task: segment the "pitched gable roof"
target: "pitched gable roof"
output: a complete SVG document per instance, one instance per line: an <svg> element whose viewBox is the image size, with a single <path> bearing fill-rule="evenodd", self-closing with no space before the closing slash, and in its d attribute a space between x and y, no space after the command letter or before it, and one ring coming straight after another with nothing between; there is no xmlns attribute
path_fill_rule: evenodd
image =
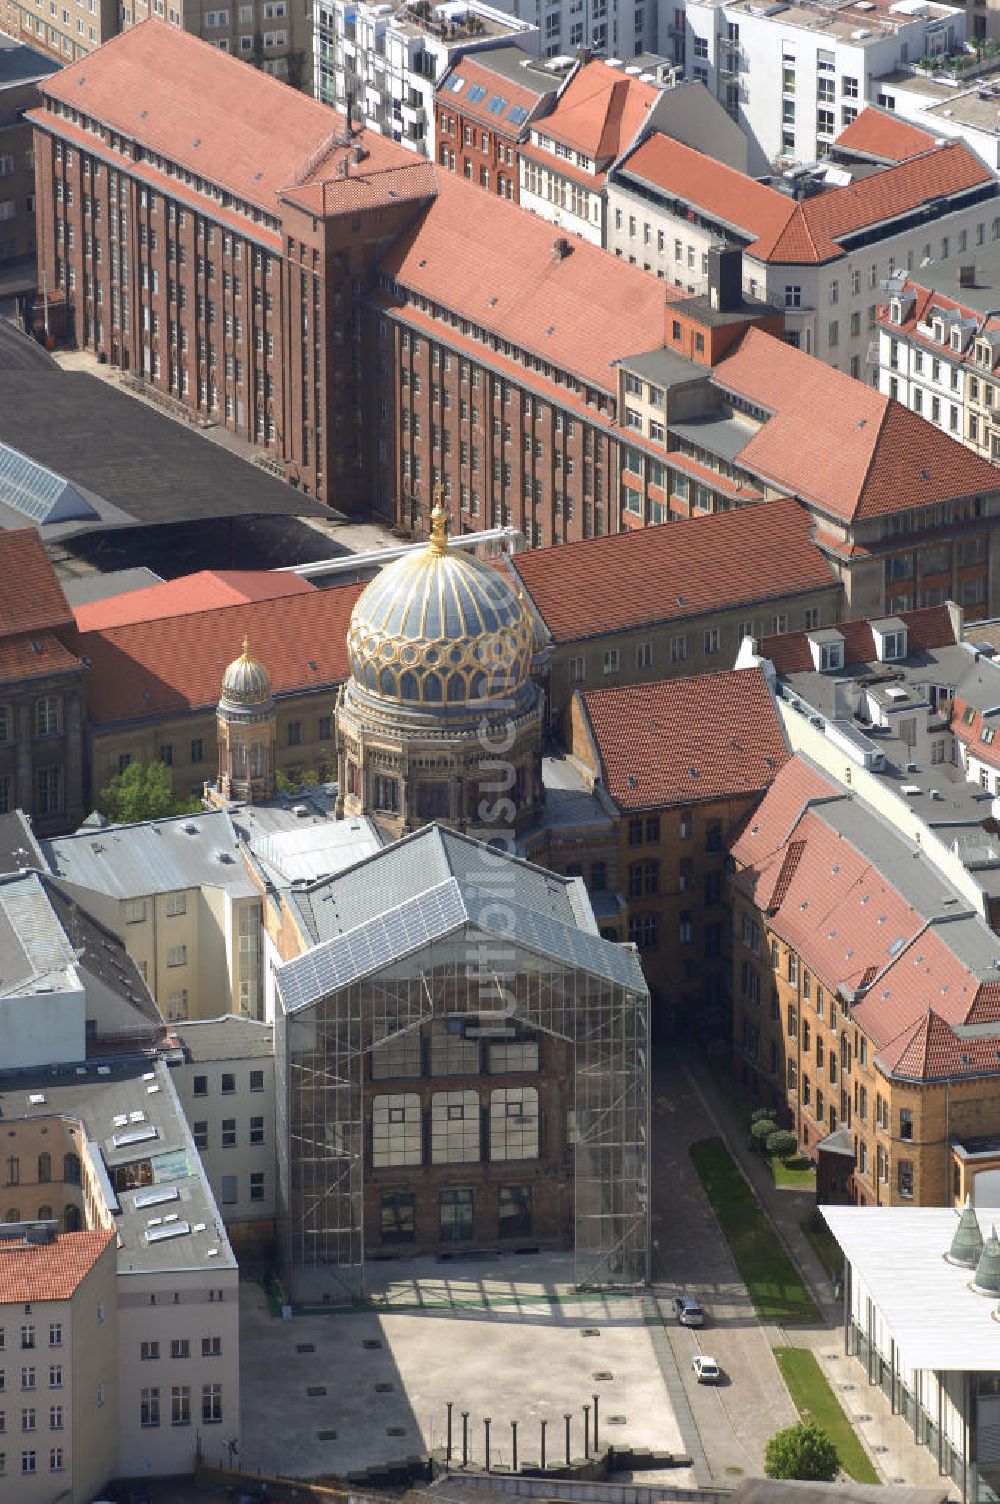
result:
<svg viewBox="0 0 1000 1504"><path fill-rule="evenodd" d="M956 643L954 625L947 607L942 605L917 609L897 614L907 627L907 655ZM807 631L797 631L764 637L758 643L757 650L760 656L771 661L779 675L813 670L814 663ZM872 618L836 623L835 629L844 639L844 667L872 663L877 657L877 649L871 627Z"/></svg>
<svg viewBox="0 0 1000 1504"><path fill-rule="evenodd" d="M229 571L204 570L144 588L78 605L74 609L76 624L81 632L209 610L222 606L310 593L315 587L307 580L292 572L259 570Z"/></svg>
<svg viewBox="0 0 1000 1504"><path fill-rule="evenodd" d="M833 187L801 202L670 138L655 134L626 159L621 168L743 233L749 240L746 253L758 260L786 264L818 264L843 255L842 237L914 210L931 201L990 182L992 176L975 155L959 140L938 146L843 187Z"/></svg>
<svg viewBox="0 0 1000 1504"><path fill-rule="evenodd" d="M275 599L247 603L74 634L74 646L92 662L88 683L88 715L96 725L148 718L161 713L207 707L218 702L223 670L238 654L245 635L254 654L267 668L275 695L325 688L343 681L349 670L346 641L351 610L364 585L357 582Z"/></svg>
<svg viewBox="0 0 1000 1504"><path fill-rule="evenodd" d="M565 85L553 110L546 118L543 129L545 134L599 162L615 158L629 146L660 96L661 89L596 60L582 66Z"/></svg>
<svg viewBox="0 0 1000 1504"><path fill-rule="evenodd" d="M843 521L879 515L993 490L998 486L995 467L909 409L809 355L757 329L750 329L735 352L714 368L713 383L771 412L768 419L740 452L740 464Z"/></svg>
<svg viewBox="0 0 1000 1504"><path fill-rule="evenodd" d="M44 630L72 625L73 616L37 531L33 526L0 532L0 581L0 638L40 632Z"/></svg>
<svg viewBox="0 0 1000 1504"><path fill-rule="evenodd" d="M555 254L558 231L552 224L449 173L440 174L438 196L384 254L379 269L411 291L454 310L459 315L605 391L617 389L615 363L626 351L649 348L651 334L661 340L665 329L665 305L684 296L650 274L574 236L565 255Z"/></svg>
<svg viewBox="0 0 1000 1504"><path fill-rule="evenodd" d="M695 802L759 792L768 786L789 754L762 669L727 671L647 684L617 687L588 692L581 697L599 759L606 789L619 808L625 810Z"/></svg>
<svg viewBox="0 0 1000 1504"><path fill-rule="evenodd" d="M42 94L92 115L159 154L272 214L280 214L279 196L323 145L344 131L345 119L331 108L183 30L154 18L131 27L43 83ZM364 143L368 156L356 175L418 165L423 173L427 165L399 145L375 132L365 132Z"/></svg>
<svg viewBox="0 0 1000 1504"><path fill-rule="evenodd" d="M869 105L844 129L834 142L834 148L889 163L897 163L933 148L936 140L935 135L892 113Z"/></svg>
<svg viewBox="0 0 1000 1504"><path fill-rule="evenodd" d="M113 1230L96 1229L60 1234L52 1243L36 1245L0 1243L0 1304L26 1304L69 1299L116 1237Z"/></svg>
<svg viewBox="0 0 1000 1504"><path fill-rule="evenodd" d="M667 621L678 620L783 596L830 588L835 582L829 565L811 538L811 523L805 510L792 499L779 499L736 510L511 555L507 563L532 600L556 644Z"/></svg>

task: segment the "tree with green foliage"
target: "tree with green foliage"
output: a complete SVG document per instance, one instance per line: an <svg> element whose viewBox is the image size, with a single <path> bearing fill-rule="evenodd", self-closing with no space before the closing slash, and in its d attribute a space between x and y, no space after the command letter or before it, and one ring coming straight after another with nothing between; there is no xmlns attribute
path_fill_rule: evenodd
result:
<svg viewBox="0 0 1000 1504"><path fill-rule="evenodd" d="M759 1121L768 1120L773 1123L776 1118L776 1109L773 1107L758 1107L753 1110L750 1115L751 1124Z"/></svg>
<svg viewBox="0 0 1000 1504"><path fill-rule="evenodd" d="M759 1119L751 1124L750 1132L754 1147L763 1151L768 1139L776 1131L775 1124L772 1119Z"/></svg>
<svg viewBox="0 0 1000 1504"><path fill-rule="evenodd" d="M197 799L179 795L174 791L172 770L162 762L157 761L149 764L134 762L113 777L97 796L97 808L113 824L126 824L201 810L201 802Z"/></svg>
<svg viewBox="0 0 1000 1504"><path fill-rule="evenodd" d="M766 1139L766 1149L768 1154L782 1160L788 1159L799 1148L796 1134L789 1129L773 1129Z"/></svg>
<svg viewBox="0 0 1000 1504"><path fill-rule="evenodd" d="M812 1423L800 1422L774 1434L767 1442L765 1452L765 1475L770 1478L829 1482L834 1480L840 1465L837 1449L824 1430Z"/></svg>

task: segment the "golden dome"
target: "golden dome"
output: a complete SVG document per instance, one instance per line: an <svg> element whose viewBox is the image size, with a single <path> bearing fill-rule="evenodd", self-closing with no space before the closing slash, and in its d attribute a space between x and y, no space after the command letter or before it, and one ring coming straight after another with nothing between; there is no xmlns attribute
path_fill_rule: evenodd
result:
<svg viewBox="0 0 1000 1504"><path fill-rule="evenodd" d="M264 706L270 704L272 695L270 678L264 666L249 654L248 640L244 637L242 654L230 663L223 674L221 690L221 700L238 707Z"/></svg>
<svg viewBox="0 0 1000 1504"><path fill-rule="evenodd" d="M353 680L365 693L418 709L437 705L463 707L492 698L510 698L528 682L534 634L529 612L512 584L498 570L464 550L449 547L445 514L438 498L431 516L432 534L426 547L411 551L386 566L359 597L352 613L347 642Z"/></svg>

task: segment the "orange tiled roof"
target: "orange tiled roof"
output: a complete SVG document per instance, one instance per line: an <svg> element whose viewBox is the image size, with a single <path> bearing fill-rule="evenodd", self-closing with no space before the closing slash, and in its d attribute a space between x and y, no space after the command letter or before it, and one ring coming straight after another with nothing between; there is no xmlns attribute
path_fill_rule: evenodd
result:
<svg viewBox="0 0 1000 1504"><path fill-rule="evenodd" d="M565 85L553 110L538 127L545 135L588 156L596 162L615 158L628 148L661 95L660 89L597 60L583 65Z"/></svg>
<svg viewBox="0 0 1000 1504"><path fill-rule="evenodd" d="M116 1237L113 1230L97 1229L59 1234L53 1243L31 1246L0 1244L0 1305L68 1300Z"/></svg>
<svg viewBox="0 0 1000 1504"><path fill-rule="evenodd" d="M711 377L716 384L773 414L740 452L740 465L837 517L850 521L997 489L998 473L995 467L915 413L821 361L757 329L750 329L735 353L716 366Z"/></svg>
<svg viewBox="0 0 1000 1504"><path fill-rule="evenodd" d="M18 637L0 638L0 683L10 683L35 679L49 675L82 670L82 666L78 659L67 649L53 632L45 631Z"/></svg>
<svg viewBox="0 0 1000 1504"><path fill-rule="evenodd" d="M204 570L175 579L75 607L74 614L78 630L82 632L212 609L223 606L310 593L315 587L297 574L281 571L226 571Z"/></svg>
<svg viewBox="0 0 1000 1504"><path fill-rule="evenodd" d="M664 135L653 136L626 160L622 167L750 237L747 253L758 260L787 264L817 264L844 255L839 238L914 210L929 202L991 181L991 174L965 144L957 141L938 146L843 187L833 188L800 202Z"/></svg>
<svg viewBox="0 0 1000 1504"><path fill-rule="evenodd" d="M526 121L512 121L509 117L510 108L525 110L528 120L546 98L556 91L558 84L555 76L548 95L522 85L493 71L489 64L489 51L478 56L467 54L454 64L442 80L436 92L437 101L442 108L460 111L463 115L480 121L494 132L515 141L526 126ZM501 112L487 109L490 103L498 95L507 103ZM469 99L470 89L477 87L487 90L480 100ZM454 86L460 79L461 87Z"/></svg>
<svg viewBox="0 0 1000 1504"><path fill-rule="evenodd" d="M829 565L811 541L809 516L795 500L779 499L730 512L693 518L563 545L524 551L508 561L536 606L557 644L655 623L682 619L793 594L829 588L836 582Z"/></svg>
<svg viewBox="0 0 1000 1504"><path fill-rule="evenodd" d="M0 533L0 637L30 633L73 624L73 616L37 531L31 526Z"/></svg>
<svg viewBox="0 0 1000 1504"><path fill-rule="evenodd" d="M757 793L767 787L789 754L762 669L733 670L654 683L610 688L585 693L582 698L599 757L606 790L622 810L696 802Z"/></svg>
<svg viewBox="0 0 1000 1504"><path fill-rule="evenodd" d="M238 653L244 636L249 638L250 650L267 668L276 695L326 688L343 681L348 673L346 638L350 615L363 584L348 584L322 590L75 634L74 647L92 661L88 681L88 713L93 724L103 725L210 706L218 701L223 670Z"/></svg>
<svg viewBox="0 0 1000 1504"><path fill-rule="evenodd" d="M942 605L893 614L907 624L907 653L916 653L953 644L956 640L953 623L946 607ZM801 631L763 637L758 644L759 655L770 660L780 675L813 670L814 666L808 633ZM844 637L844 667L871 663L878 657L870 623L874 618L837 622L833 628Z"/></svg>
<svg viewBox="0 0 1000 1504"><path fill-rule="evenodd" d="M618 385L613 363L628 350L646 349L664 334L666 304L682 296L651 274L573 236L569 240L569 253L560 259L553 248L561 233L556 226L451 174L440 173L438 196L381 258L380 269L404 287L444 306L516 345L606 391Z"/></svg>
<svg viewBox="0 0 1000 1504"><path fill-rule="evenodd" d="M85 57L44 81L42 94L84 112L158 153L273 214L280 214L279 193L300 175L312 156L345 127L343 115L179 28L152 18L126 30ZM393 141L366 131L360 139L369 155L357 173L416 165L427 166ZM321 173L333 179L336 164L327 156Z"/></svg>
<svg viewBox="0 0 1000 1504"><path fill-rule="evenodd" d="M898 163L933 148L936 140L934 135L890 112L869 105L843 130L834 143L835 147L891 163Z"/></svg>

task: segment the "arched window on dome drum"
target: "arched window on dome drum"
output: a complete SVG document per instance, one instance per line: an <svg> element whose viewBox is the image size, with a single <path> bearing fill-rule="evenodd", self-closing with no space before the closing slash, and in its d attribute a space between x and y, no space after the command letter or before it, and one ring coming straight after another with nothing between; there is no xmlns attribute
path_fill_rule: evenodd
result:
<svg viewBox="0 0 1000 1504"><path fill-rule="evenodd" d="M464 677L458 673L449 674L447 685L447 699L449 703L459 703L464 701L466 692Z"/></svg>
<svg viewBox="0 0 1000 1504"><path fill-rule="evenodd" d="M442 700L442 687L440 677L435 673L429 673L426 677L424 683L424 701L438 703Z"/></svg>
<svg viewBox="0 0 1000 1504"><path fill-rule="evenodd" d="M397 680L395 672L391 669L387 667L383 667L380 672L379 681L379 688L381 693L386 696L395 697L397 693Z"/></svg>
<svg viewBox="0 0 1000 1504"><path fill-rule="evenodd" d="M406 701L419 701L420 697L418 681L414 673L406 671L401 675L400 686L400 697Z"/></svg>
<svg viewBox="0 0 1000 1504"><path fill-rule="evenodd" d="M399 784L396 778L378 774L374 777L374 807L380 811L397 813L399 809Z"/></svg>
<svg viewBox="0 0 1000 1504"><path fill-rule="evenodd" d="M249 776L254 779L262 777L264 772L264 766L263 749L260 744L254 743L249 749Z"/></svg>
<svg viewBox="0 0 1000 1504"><path fill-rule="evenodd" d="M375 666L371 663L364 664L364 681L367 688L374 691L377 683Z"/></svg>
<svg viewBox="0 0 1000 1504"><path fill-rule="evenodd" d="M475 699L486 699L489 693L487 680L485 674L478 670L472 680L471 685L470 698Z"/></svg>

